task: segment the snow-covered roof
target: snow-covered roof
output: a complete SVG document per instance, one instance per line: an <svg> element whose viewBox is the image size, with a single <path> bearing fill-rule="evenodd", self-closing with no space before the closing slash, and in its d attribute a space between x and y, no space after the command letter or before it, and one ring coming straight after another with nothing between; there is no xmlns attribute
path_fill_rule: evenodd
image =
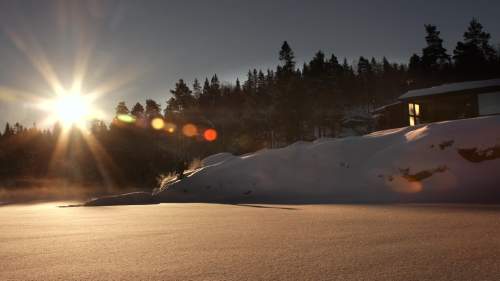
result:
<svg viewBox="0 0 500 281"><path fill-rule="evenodd" d="M382 111L383 111L388 108L392 106L394 106L398 105L402 103L401 101L397 101L383 106L381 106L372 110L372 114L375 113Z"/></svg>
<svg viewBox="0 0 500 281"><path fill-rule="evenodd" d="M401 100L416 97L435 95L462 91L493 87L500 87L500 79L491 79L489 80L473 81L456 83L446 84L428 88L409 91L403 95L398 98Z"/></svg>

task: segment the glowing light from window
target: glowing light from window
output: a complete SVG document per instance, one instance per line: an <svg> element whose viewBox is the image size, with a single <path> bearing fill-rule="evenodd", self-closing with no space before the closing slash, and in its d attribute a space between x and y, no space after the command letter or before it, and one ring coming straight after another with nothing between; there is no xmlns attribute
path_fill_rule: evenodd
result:
<svg viewBox="0 0 500 281"><path fill-rule="evenodd" d="M412 116L409 117L409 121L410 125L409 123L410 126L415 126L415 118Z"/></svg>

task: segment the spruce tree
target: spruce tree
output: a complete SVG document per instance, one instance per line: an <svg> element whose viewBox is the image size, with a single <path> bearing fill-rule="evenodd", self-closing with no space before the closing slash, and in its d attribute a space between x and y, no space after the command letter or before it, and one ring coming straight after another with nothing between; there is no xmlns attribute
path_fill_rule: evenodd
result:
<svg viewBox="0 0 500 281"><path fill-rule="evenodd" d="M314 58L310 61L309 66L309 76L314 77L318 78L323 75L326 74L326 68L325 57L324 53L320 50L315 54Z"/></svg>
<svg viewBox="0 0 500 281"><path fill-rule="evenodd" d="M193 96L197 99L199 98L202 92L202 88L197 78L195 78L192 86L193 90Z"/></svg>
<svg viewBox="0 0 500 281"><path fill-rule="evenodd" d="M427 34L425 38L427 45L422 51L422 66L425 71L429 72L433 72L437 71L441 69L446 65L450 63L450 55L447 54L447 50L443 46L443 41L440 37L440 31L438 31L436 26L432 25L425 25L425 29Z"/></svg>
<svg viewBox="0 0 500 281"><path fill-rule="evenodd" d="M131 114L135 116L138 119L144 117L144 108L138 101L134 106L131 111Z"/></svg>
<svg viewBox="0 0 500 281"><path fill-rule="evenodd" d="M339 75L341 71L341 65L340 65L337 57L333 54L332 54L326 65L327 70L327 75L331 77L335 77Z"/></svg>
<svg viewBox="0 0 500 281"><path fill-rule="evenodd" d="M239 93L239 91L240 93L242 89L241 88L240 82L238 78L236 80L235 89L234 87L235 92Z"/></svg>
<svg viewBox="0 0 500 281"><path fill-rule="evenodd" d="M126 115L130 113L130 112L124 101L120 101L117 106L115 111L116 115L116 116L121 115Z"/></svg>
<svg viewBox="0 0 500 281"><path fill-rule="evenodd" d="M489 71L490 67L494 62L496 58L496 52L490 44L489 42L491 35L483 30L483 26L475 19L473 19L463 36L463 41L458 42L454 51L454 55L453 57L455 61L456 67L462 79L474 79L483 78L489 76Z"/></svg>
<svg viewBox="0 0 500 281"><path fill-rule="evenodd" d="M5 126L5 128L3 134L4 137L8 137L14 135L14 129L10 126L11 125L7 122Z"/></svg>
<svg viewBox="0 0 500 281"><path fill-rule="evenodd" d="M147 99L146 102L145 114L147 119L150 120L155 119L153 118L161 117L161 106L157 102L152 99Z"/></svg>
<svg viewBox="0 0 500 281"><path fill-rule="evenodd" d="M281 70L286 74L290 74L294 72L295 70L295 57L293 52L287 41L284 41L284 42L279 53L279 59L281 62L282 66Z"/></svg>
<svg viewBox="0 0 500 281"><path fill-rule="evenodd" d="M183 79L179 79L179 80L176 84L175 89L169 92L174 96L168 101L168 105L166 110L173 111L181 112L186 109L190 108L194 106L195 100L193 96L192 97L192 92L189 88L185 83Z"/></svg>

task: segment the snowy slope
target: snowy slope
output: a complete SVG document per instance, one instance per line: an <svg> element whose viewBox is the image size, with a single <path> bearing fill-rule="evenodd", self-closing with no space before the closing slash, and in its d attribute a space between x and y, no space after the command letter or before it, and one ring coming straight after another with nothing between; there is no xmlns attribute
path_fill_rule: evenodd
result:
<svg viewBox="0 0 500 281"><path fill-rule="evenodd" d="M211 156L203 161L204 166L181 180L172 182L156 190L153 194L161 201L223 201L227 200L270 201L389 201L409 199L413 200L442 201L486 200L499 197L500 169L500 116L488 117L430 124L416 128L406 128L377 132L365 136L340 139L321 139L314 142L299 142L281 149L265 150L249 155L238 157L225 153Z"/></svg>

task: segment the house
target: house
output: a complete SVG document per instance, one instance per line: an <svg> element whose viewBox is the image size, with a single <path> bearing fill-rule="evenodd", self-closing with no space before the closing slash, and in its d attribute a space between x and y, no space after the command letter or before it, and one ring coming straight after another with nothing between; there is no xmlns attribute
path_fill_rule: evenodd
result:
<svg viewBox="0 0 500 281"><path fill-rule="evenodd" d="M492 80L473 81L447 84L428 88L409 91L398 98L397 102L378 108L372 111L372 115L375 121L375 126L378 130L408 126L414 126L418 124L483 116L500 114L500 79L490 79Z"/></svg>

